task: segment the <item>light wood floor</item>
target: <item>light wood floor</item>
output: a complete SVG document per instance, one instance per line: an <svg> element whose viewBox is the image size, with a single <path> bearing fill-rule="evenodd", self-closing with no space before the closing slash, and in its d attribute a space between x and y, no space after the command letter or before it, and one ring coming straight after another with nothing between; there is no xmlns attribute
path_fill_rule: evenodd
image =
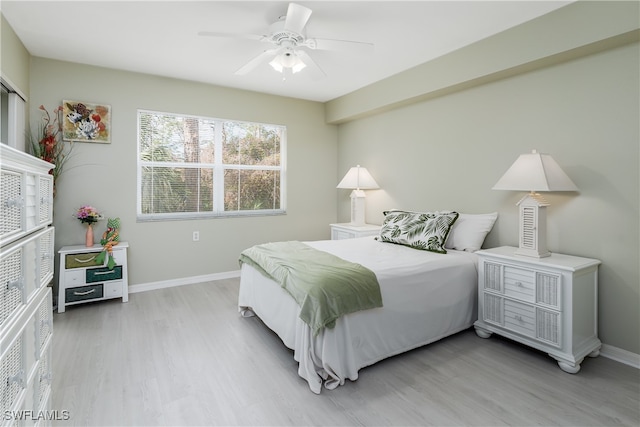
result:
<svg viewBox="0 0 640 427"><path fill-rule="evenodd" d="M316 396L298 375L291 351L256 318L240 318L236 309L238 278L129 295L130 301L124 304L117 300L68 308L65 314L54 314L53 369L53 409L69 411L72 420L59 422L59 426L192 425L470 425L492 426L507 425L640 426L640 370L601 357L585 360L579 375L565 374L548 356L495 336L486 340L477 337L471 329L433 344L386 360L360 371L359 380Z"/></svg>

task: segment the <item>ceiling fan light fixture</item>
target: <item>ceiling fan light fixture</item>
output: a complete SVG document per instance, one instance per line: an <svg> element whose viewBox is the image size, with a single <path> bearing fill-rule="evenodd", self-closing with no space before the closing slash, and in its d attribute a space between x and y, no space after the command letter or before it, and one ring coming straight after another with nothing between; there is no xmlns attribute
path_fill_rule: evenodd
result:
<svg viewBox="0 0 640 427"><path fill-rule="evenodd" d="M273 69L281 73L284 71L284 67L283 66L280 62L279 57L275 57L269 64Z"/></svg>
<svg viewBox="0 0 640 427"><path fill-rule="evenodd" d="M306 68L309 75L314 81L327 76L306 50L341 50L347 52L361 52L365 50L370 51L374 46L370 43L344 40L307 38L306 33L306 26L312 13L312 9L290 2L286 14L282 16L270 26L267 34L241 34L210 32L200 32L199 35L218 37L228 37L253 40L270 43L273 47L262 52L237 70L234 74L244 76L262 64L269 63L273 69L282 74L295 74Z"/></svg>
<svg viewBox="0 0 640 427"><path fill-rule="evenodd" d="M303 62L298 58L297 60L297 64L296 64L292 67L292 71L294 74L300 71L306 67L306 64Z"/></svg>
<svg viewBox="0 0 640 427"><path fill-rule="evenodd" d="M294 74L300 71L306 67L306 64L297 56L293 50L287 49L286 51L276 56L269 64L278 72L283 73L285 68L289 68Z"/></svg>

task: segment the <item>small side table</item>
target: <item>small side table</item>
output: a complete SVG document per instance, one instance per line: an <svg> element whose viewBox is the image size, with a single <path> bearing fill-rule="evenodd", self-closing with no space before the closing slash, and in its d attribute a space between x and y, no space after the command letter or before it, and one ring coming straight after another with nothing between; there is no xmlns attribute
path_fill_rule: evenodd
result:
<svg viewBox="0 0 640 427"><path fill-rule="evenodd" d="M597 335L598 289L598 272L599 260L554 253L547 257L539 258L516 255L517 248L505 246L478 251L478 319L474 325L478 336L485 339L495 333L547 353L556 360L563 371L577 374L584 357L598 357L601 345Z"/></svg>
<svg viewBox="0 0 640 427"><path fill-rule="evenodd" d="M60 266L58 294L58 313L64 313L66 306L115 298L122 298L122 302L128 302L127 254L128 242L120 242L113 247L113 256L116 264L112 270L107 267L108 256L102 264L96 264L95 259L104 248L99 244L89 248L83 245L63 246L58 252L60 256Z"/></svg>
<svg viewBox="0 0 640 427"><path fill-rule="evenodd" d="M339 223L335 224L330 224L331 230L331 240L337 240L379 235L381 226L377 225L366 224L362 226L356 226L349 223Z"/></svg>

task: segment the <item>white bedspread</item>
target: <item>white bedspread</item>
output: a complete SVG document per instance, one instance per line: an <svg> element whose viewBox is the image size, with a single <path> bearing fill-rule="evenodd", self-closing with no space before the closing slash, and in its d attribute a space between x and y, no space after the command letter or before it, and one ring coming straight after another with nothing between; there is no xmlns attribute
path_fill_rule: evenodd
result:
<svg viewBox="0 0 640 427"><path fill-rule="evenodd" d="M386 358L435 341L470 327L477 317L477 256L473 253L449 250L447 254L439 254L376 241L372 236L354 239L305 242L314 248L328 252L371 269L376 275L380 284L384 307L348 314L338 320L334 329L324 329L314 338L311 330L298 316L299 308L293 298L275 282L267 278L246 263L242 265L238 305L243 316L258 315L267 326L276 332L286 346L294 350L294 359L299 362L298 374L307 380L313 393L320 393L323 382L326 388L331 389L343 384L346 379L356 380L360 369Z"/></svg>

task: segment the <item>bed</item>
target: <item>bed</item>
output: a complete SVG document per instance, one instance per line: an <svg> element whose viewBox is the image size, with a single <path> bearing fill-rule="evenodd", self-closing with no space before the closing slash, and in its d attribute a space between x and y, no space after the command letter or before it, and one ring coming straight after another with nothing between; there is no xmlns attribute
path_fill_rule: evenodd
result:
<svg viewBox="0 0 640 427"><path fill-rule="evenodd" d="M322 384L329 390L345 383L345 379L356 380L360 369L392 356L435 341L468 328L476 319L477 278L476 255L470 252L450 251L444 255L376 241L372 236L354 239L305 242L311 247L328 252L371 269L377 275L384 307L350 313L338 319L333 329L325 328L314 337L309 326L298 317L300 308L292 297L277 283L248 264L242 264L238 305L243 316L257 316L278 335L286 346L294 351L294 358L299 364L298 374L306 380L314 393L320 393Z"/></svg>
<svg viewBox="0 0 640 427"><path fill-rule="evenodd" d="M497 218L497 213L472 215L453 212L419 213L403 211L388 211L379 236L350 239L303 242L311 248L328 253L371 270L377 279L383 303L380 307L344 314L335 321L335 326L314 330L300 318L301 310L299 304L278 282L250 263L242 263L238 303L240 314L244 317L258 316L294 353L294 358L298 363L298 374L309 383L310 390L319 395L323 386L327 389L334 389L349 380L357 380L359 370L387 358L433 342L471 327L477 316L477 256L474 252L479 249Z"/></svg>

